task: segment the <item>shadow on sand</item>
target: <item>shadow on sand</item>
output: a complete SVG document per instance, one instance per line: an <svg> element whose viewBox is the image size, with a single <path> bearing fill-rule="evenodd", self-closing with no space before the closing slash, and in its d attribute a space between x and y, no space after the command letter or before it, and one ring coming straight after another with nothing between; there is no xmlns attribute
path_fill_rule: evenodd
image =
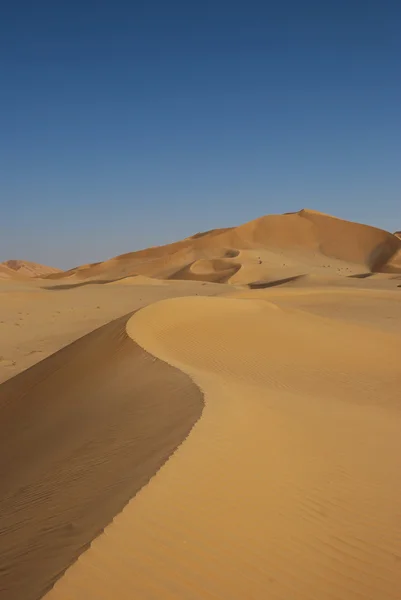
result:
<svg viewBox="0 0 401 600"><path fill-rule="evenodd" d="M65 284L50 286L43 287L42 289L57 291L58 290L65 290L91 285L99 285L106 284L119 280L110 279L108 280L97 280L85 281L77 283ZM119 278L124 279L125 277Z"/></svg>
<svg viewBox="0 0 401 600"><path fill-rule="evenodd" d="M301 274L303 275L298 275L285 278L278 280L266 282L254 282L247 285L251 289L261 289L273 287L282 285L302 278L305 277L305 274Z"/></svg>
<svg viewBox="0 0 401 600"><path fill-rule="evenodd" d="M363 273L350 275L347 277L351 278L355 278L362 279L371 277L374 274L370 272L366 272L368 273Z"/></svg>

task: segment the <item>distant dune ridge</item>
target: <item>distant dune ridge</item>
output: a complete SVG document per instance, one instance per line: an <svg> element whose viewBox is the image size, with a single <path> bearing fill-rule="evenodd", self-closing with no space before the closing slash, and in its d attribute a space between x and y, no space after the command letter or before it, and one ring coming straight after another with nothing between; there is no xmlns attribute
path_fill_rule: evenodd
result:
<svg viewBox="0 0 401 600"><path fill-rule="evenodd" d="M65 272L48 274L47 279L58 280L68 278L77 282L85 280L111 281L138 275L163 279L186 279L217 282L248 283L274 275L274 270L286 267L290 275L330 268L339 274L347 275L361 271L401 273L401 240L395 235L377 228L343 220L311 210L304 209L299 212L265 216L237 227L210 230L167 245L154 247L121 255L106 261L79 266Z"/></svg>
<svg viewBox="0 0 401 600"><path fill-rule="evenodd" d="M0 279L5 279L12 278L16 276L16 273L4 263L0 263Z"/></svg>
<svg viewBox="0 0 401 600"><path fill-rule="evenodd" d="M11 259L0 264L0 276L12 278L17 277L23 278L30 277L42 277L56 273L62 273L61 269L55 268L24 260L19 260Z"/></svg>

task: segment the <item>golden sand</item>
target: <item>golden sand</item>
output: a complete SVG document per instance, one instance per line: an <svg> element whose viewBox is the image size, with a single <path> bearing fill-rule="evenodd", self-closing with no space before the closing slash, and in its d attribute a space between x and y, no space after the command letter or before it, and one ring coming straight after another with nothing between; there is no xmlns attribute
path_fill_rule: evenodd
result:
<svg viewBox="0 0 401 600"><path fill-rule="evenodd" d="M131 502L47 596L51 600L98 598L197 598L358 599L398 599L401 586L401 538L399 470L401 466L400 413L400 337L384 331L320 317L258 299L190 298L162 301L138 312L128 323L128 334L150 353L188 373L205 394L206 410L186 441L152 481Z"/></svg>
<svg viewBox="0 0 401 600"><path fill-rule="evenodd" d="M41 279L19 271L34 263L0 265L0 447L0 600L134 600L401 600L401 431L401 239L387 232L306 210L295 213L263 217L241 226L200 233L173 244L156 247L58 273L41 272Z"/></svg>

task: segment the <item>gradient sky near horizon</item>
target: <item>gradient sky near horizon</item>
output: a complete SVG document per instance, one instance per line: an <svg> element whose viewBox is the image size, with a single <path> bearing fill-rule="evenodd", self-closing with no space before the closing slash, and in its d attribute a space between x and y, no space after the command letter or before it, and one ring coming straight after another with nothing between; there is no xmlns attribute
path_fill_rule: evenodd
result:
<svg viewBox="0 0 401 600"><path fill-rule="evenodd" d="M198 231L243 223L264 214L292 211L307 207L392 230L401 229L401 79L401 5L398 0L255 1L121 0L71 0L67 2L18 0L3 4L0 10L0 261L16 257L65 268L185 237Z"/></svg>

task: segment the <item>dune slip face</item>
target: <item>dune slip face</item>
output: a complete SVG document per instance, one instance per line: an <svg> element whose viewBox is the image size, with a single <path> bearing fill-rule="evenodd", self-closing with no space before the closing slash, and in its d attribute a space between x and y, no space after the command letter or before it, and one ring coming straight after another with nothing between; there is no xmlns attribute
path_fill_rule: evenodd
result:
<svg viewBox="0 0 401 600"><path fill-rule="evenodd" d="M187 375L151 356L127 336L125 327L128 317L123 317L89 334L0 386L0 418L2 425L0 444L0 600L39 600L124 506L150 479L187 436L203 409L202 395Z"/></svg>
<svg viewBox="0 0 401 600"><path fill-rule="evenodd" d="M170 280L187 280L246 284L265 280L269 281L312 273L333 273L340 276L357 275L362 272L401 273L401 240L391 233L369 226L343 220L308 209L303 209L297 212L278 215L266 215L237 227L218 229L196 234L180 241L124 254L102 262L83 265L62 273L50 273L46 278L61 286L93 281L110 281L141 276Z"/></svg>
<svg viewBox="0 0 401 600"><path fill-rule="evenodd" d="M46 600L122 599L171 600L263 599L286 600L399 600L401 587L401 510L400 369L401 338L392 333L310 314L261 299L211 298L184 298L162 301L137 312L127 324L128 334L148 352L189 374L205 393L205 410L188 438L151 481L135 497L56 584Z"/></svg>

